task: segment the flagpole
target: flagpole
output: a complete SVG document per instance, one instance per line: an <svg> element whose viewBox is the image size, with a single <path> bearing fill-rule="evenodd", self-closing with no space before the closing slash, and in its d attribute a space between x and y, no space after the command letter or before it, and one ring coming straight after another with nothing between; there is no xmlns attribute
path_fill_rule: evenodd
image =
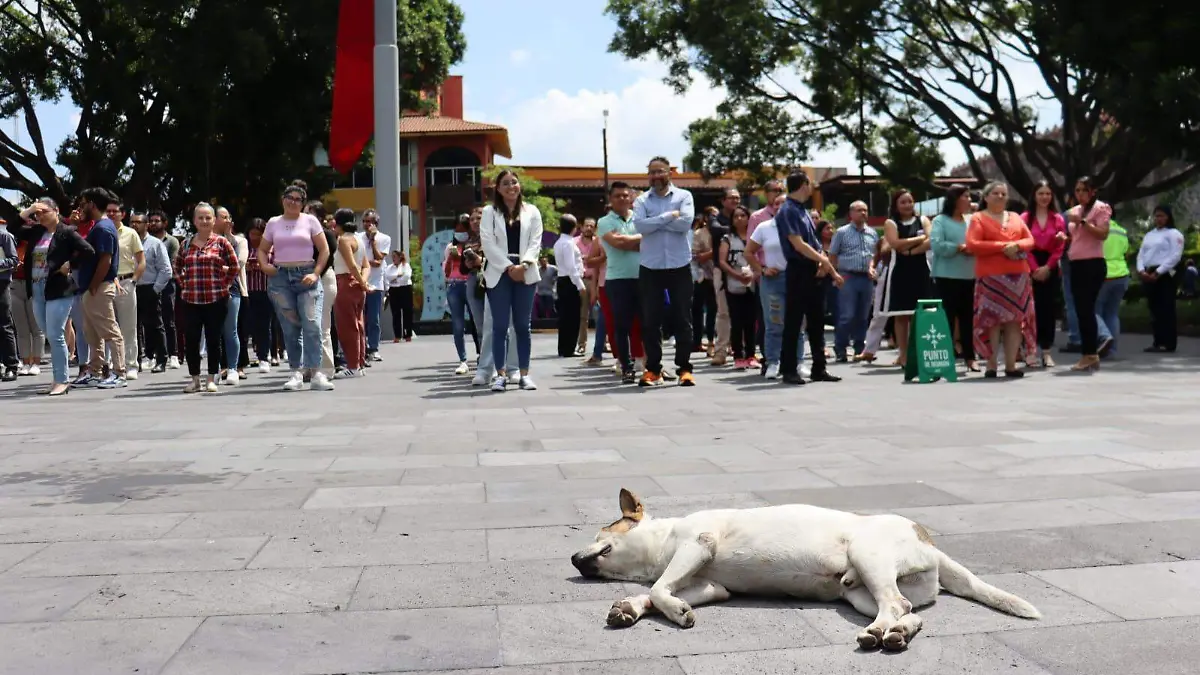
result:
<svg viewBox="0 0 1200 675"><path fill-rule="evenodd" d="M379 228L387 234L399 237L399 242L393 242L393 250L402 249L408 256L410 233L401 224L399 120L400 116L399 85L399 58L397 28L397 0L374 0L375 47L373 53L374 95L374 162L376 206L380 219Z"/></svg>

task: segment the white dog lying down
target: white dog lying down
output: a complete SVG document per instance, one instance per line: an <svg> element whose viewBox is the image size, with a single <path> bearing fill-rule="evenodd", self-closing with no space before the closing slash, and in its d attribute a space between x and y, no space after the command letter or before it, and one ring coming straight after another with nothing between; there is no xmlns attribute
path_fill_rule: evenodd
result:
<svg viewBox="0 0 1200 675"><path fill-rule="evenodd" d="M934 603L941 588L1018 617L1036 619L1042 616L1031 603L984 582L935 547L927 531L912 521L896 515L865 516L805 505L701 511L682 518L651 519L637 496L622 488L619 500L622 517L600 531L595 543L573 555L571 561L583 576L653 584L649 594L616 601L608 615L608 626L629 627L654 608L685 629L695 625L694 606L727 600L732 593L785 596L827 603L841 598L874 621L856 637L862 649L903 650L922 627L922 619L911 610Z"/></svg>

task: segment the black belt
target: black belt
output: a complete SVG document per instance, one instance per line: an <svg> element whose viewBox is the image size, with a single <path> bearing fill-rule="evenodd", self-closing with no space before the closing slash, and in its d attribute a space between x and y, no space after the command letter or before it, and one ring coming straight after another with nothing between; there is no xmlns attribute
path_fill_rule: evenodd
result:
<svg viewBox="0 0 1200 675"><path fill-rule="evenodd" d="M119 275L118 274L117 280L120 281L128 280L133 278L135 274L129 273L131 274Z"/></svg>

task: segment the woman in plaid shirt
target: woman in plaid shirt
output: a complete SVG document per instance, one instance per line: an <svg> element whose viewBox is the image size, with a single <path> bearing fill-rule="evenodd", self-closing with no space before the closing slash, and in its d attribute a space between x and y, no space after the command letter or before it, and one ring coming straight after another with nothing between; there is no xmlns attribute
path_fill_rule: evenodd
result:
<svg viewBox="0 0 1200 675"><path fill-rule="evenodd" d="M208 380L205 388L209 393L218 391L216 378L221 368L221 352L220 348L223 324L228 310L230 288L239 271L239 264L233 247L226 238L214 232L215 212L212 206L202 202L194 210L193 223L197 232L181 250L175 266L185 326L186 361L192 379L184 393L200 392L200 338L202 329L208 348Z"/></svg>

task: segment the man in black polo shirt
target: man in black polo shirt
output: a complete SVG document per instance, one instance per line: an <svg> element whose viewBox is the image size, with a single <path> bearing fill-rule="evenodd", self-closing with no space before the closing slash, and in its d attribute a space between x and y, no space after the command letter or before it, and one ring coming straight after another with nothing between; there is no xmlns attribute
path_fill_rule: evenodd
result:
<svg viewBox="0 0 1200 675"><path fill-rule="evenodd" d="M822 246L809 213L803 204L811 195L812 187L809 177L803 173L795 173L787 177L786 188L789 196L775 218L783 252L788 262L783 337L780 365L783 384L800 385L805 383L798 372L797 346L802 322L806 321L812 359L811 377L813 381L836 382L842 379L827 372L824 342L824 292L816 276L823 271L840 287L844 281L822 251Z"/></svg>

